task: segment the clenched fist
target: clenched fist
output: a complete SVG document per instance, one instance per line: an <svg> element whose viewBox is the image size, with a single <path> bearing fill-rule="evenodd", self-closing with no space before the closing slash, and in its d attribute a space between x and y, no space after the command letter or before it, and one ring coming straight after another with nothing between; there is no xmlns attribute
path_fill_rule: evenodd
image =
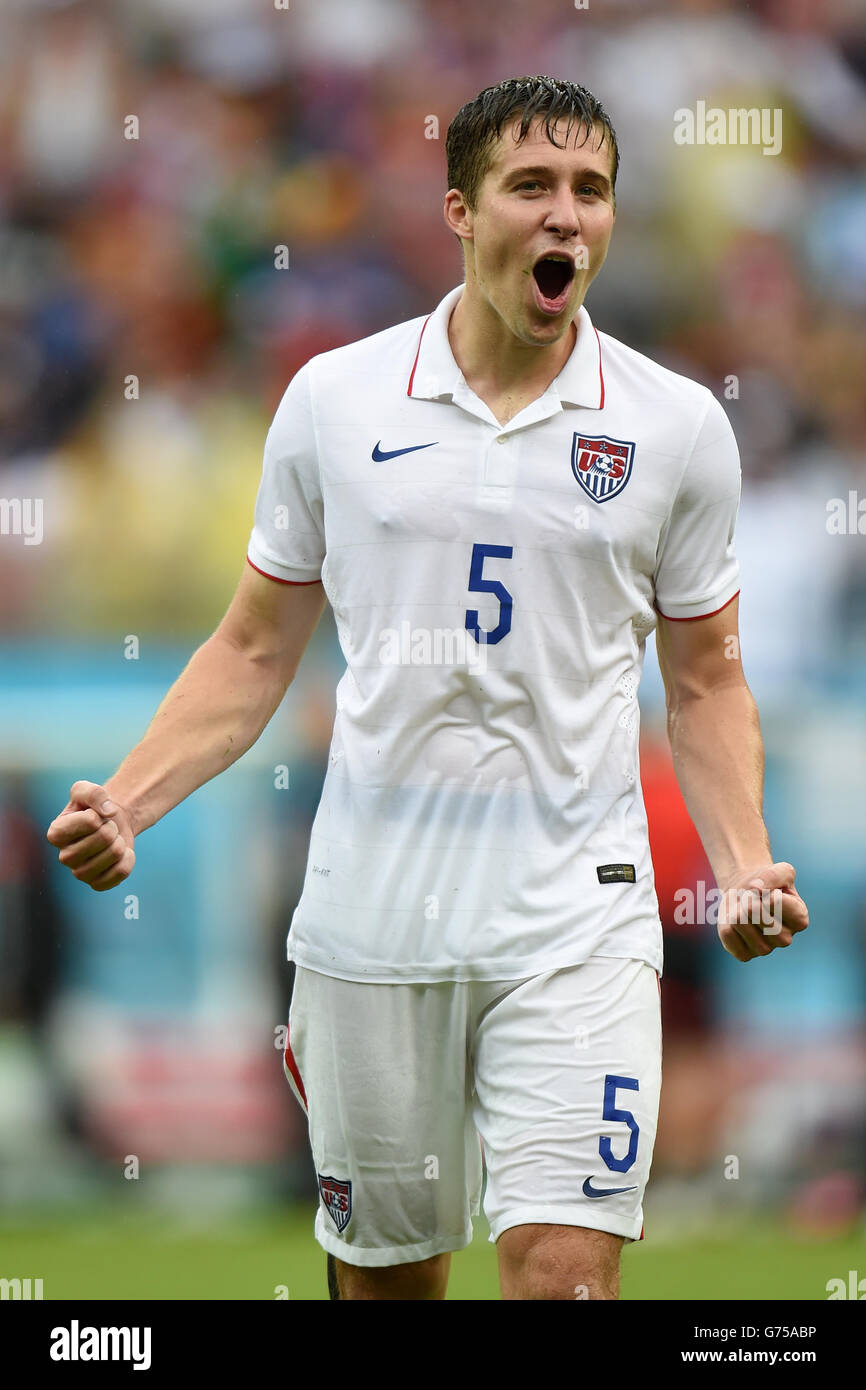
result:
<svg viewBox="0 0 866 1390"><path fill-rule="evenodd" d="M71 786L69 803L48 827L47 840L59 850L59 861L71 870L74 877L100 892L116 886L128 877L135 863L134 834L129 814L112 800L101 785L79 780Z"/></svg>
<svg viewBox="0 0 866 1390"><path fill-rule="evenodd" d="M727 883L723 892L717 920L718 935L726 951L742 962L770 954L775 949L791 946L795 934L806 929L809 924L808 908L794 886L796 872L793 866L786 862L760 864Z"/></svg>

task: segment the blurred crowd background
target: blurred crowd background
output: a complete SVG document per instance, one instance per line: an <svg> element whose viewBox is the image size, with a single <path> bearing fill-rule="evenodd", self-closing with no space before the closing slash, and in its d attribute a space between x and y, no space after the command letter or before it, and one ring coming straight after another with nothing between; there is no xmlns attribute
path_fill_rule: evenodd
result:
<svg viewBox="0 0 866 1390"><path fill-rule="evenodd" d="M860 0L589 0L308 0L6 0L0 15L0 497L44 499L42 544L0 533L0 1208L80 1200L118 1184L123 1158L141 1156L163 1201L309 1197L315 1187L302 1118L281 1076L279 1044L292 981L282 956L328 747L340 658L330 620L324 620L286 702L254 751L141 840L135 876L114 894L94 895L61 872L43 834L77 777L104 780L139 736L167 686L222 616L242 569L267 427L289 378L312 355L429 311L462 276L458 246L442 225L447 124L462 103L502 77L545 72L586 84L610 111L619 139L618 219L609 258L586 303L597 327L708 386L725 405L740 444L744 481L738 535L744 668L760 707L767 752L767 816L776 856L795 862L813 926L790 950L743 968L724 955L713 929L674 921L674 893L712 879L670 771L660 678L649 650L643 688L643 776L667 947L663 1112L647 1211L676 1220L743 1206L778 1211L798 1228L822 1233L862 1222L866 1149L866 797L866 501L866 316L866 13ZM754 147L675 144L674 112L702 100L709 106L781 109L784 143L775 158ZM841 535L827 523L836 498L849 520Z"/></svg>

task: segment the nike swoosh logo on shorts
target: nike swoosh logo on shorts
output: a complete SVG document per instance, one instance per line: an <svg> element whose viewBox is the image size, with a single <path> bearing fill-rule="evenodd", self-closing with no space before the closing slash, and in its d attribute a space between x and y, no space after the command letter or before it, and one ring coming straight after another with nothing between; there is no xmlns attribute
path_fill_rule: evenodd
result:
<svg viewBox="0 0 866 1390"><path fill-rule="evenodd" d="M435 446L439 441L435 441L430 443L417 446L412 446L391 451L380 451L381 439L374 447L372 453L372 459L375 461L385 461L397 457L401 455Z"/></svg>
<svg viewBox="0 0 866 1390"><path fill-rule="evenodd" d="M583 1185L583 1192L587 1197L594 1198L600 1198L618 1194L637 1189L636 1185L632 1186L613 1189L593 1189L591 1177L587 1177Z"/></svg>

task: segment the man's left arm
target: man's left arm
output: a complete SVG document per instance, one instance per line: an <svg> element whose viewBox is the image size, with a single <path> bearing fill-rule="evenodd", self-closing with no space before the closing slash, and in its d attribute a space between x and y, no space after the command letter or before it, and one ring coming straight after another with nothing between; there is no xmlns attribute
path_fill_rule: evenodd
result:
<svg viewBox="0 0 866 1390"><path fill-rule="evenodd" d="M691 818L699 834L722 895L718 917L718 934L725 949L741 962L769 954L776 947L791 945L793 935L809 926L808 910L794 885L795 869L789 862L774 862L763 816L764 751L757 706L746 683L739 654L738 603L736 596L722 611L708 617L677 621L658 614L657 651L666 691L668 731L676 776Z"/></svg>

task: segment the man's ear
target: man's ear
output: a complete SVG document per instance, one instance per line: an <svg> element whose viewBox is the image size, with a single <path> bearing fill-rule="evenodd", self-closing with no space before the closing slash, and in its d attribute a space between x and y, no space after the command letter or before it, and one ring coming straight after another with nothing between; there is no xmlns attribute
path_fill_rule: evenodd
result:
<svg viewBox="0 0 866 1390"><path fill-rule="evenodd" d="M467 206L462 193L457 189L449 189L445 198L443 213L446 224L451 231L461 239L471 239L473 218L471 211Z"/></svg>

